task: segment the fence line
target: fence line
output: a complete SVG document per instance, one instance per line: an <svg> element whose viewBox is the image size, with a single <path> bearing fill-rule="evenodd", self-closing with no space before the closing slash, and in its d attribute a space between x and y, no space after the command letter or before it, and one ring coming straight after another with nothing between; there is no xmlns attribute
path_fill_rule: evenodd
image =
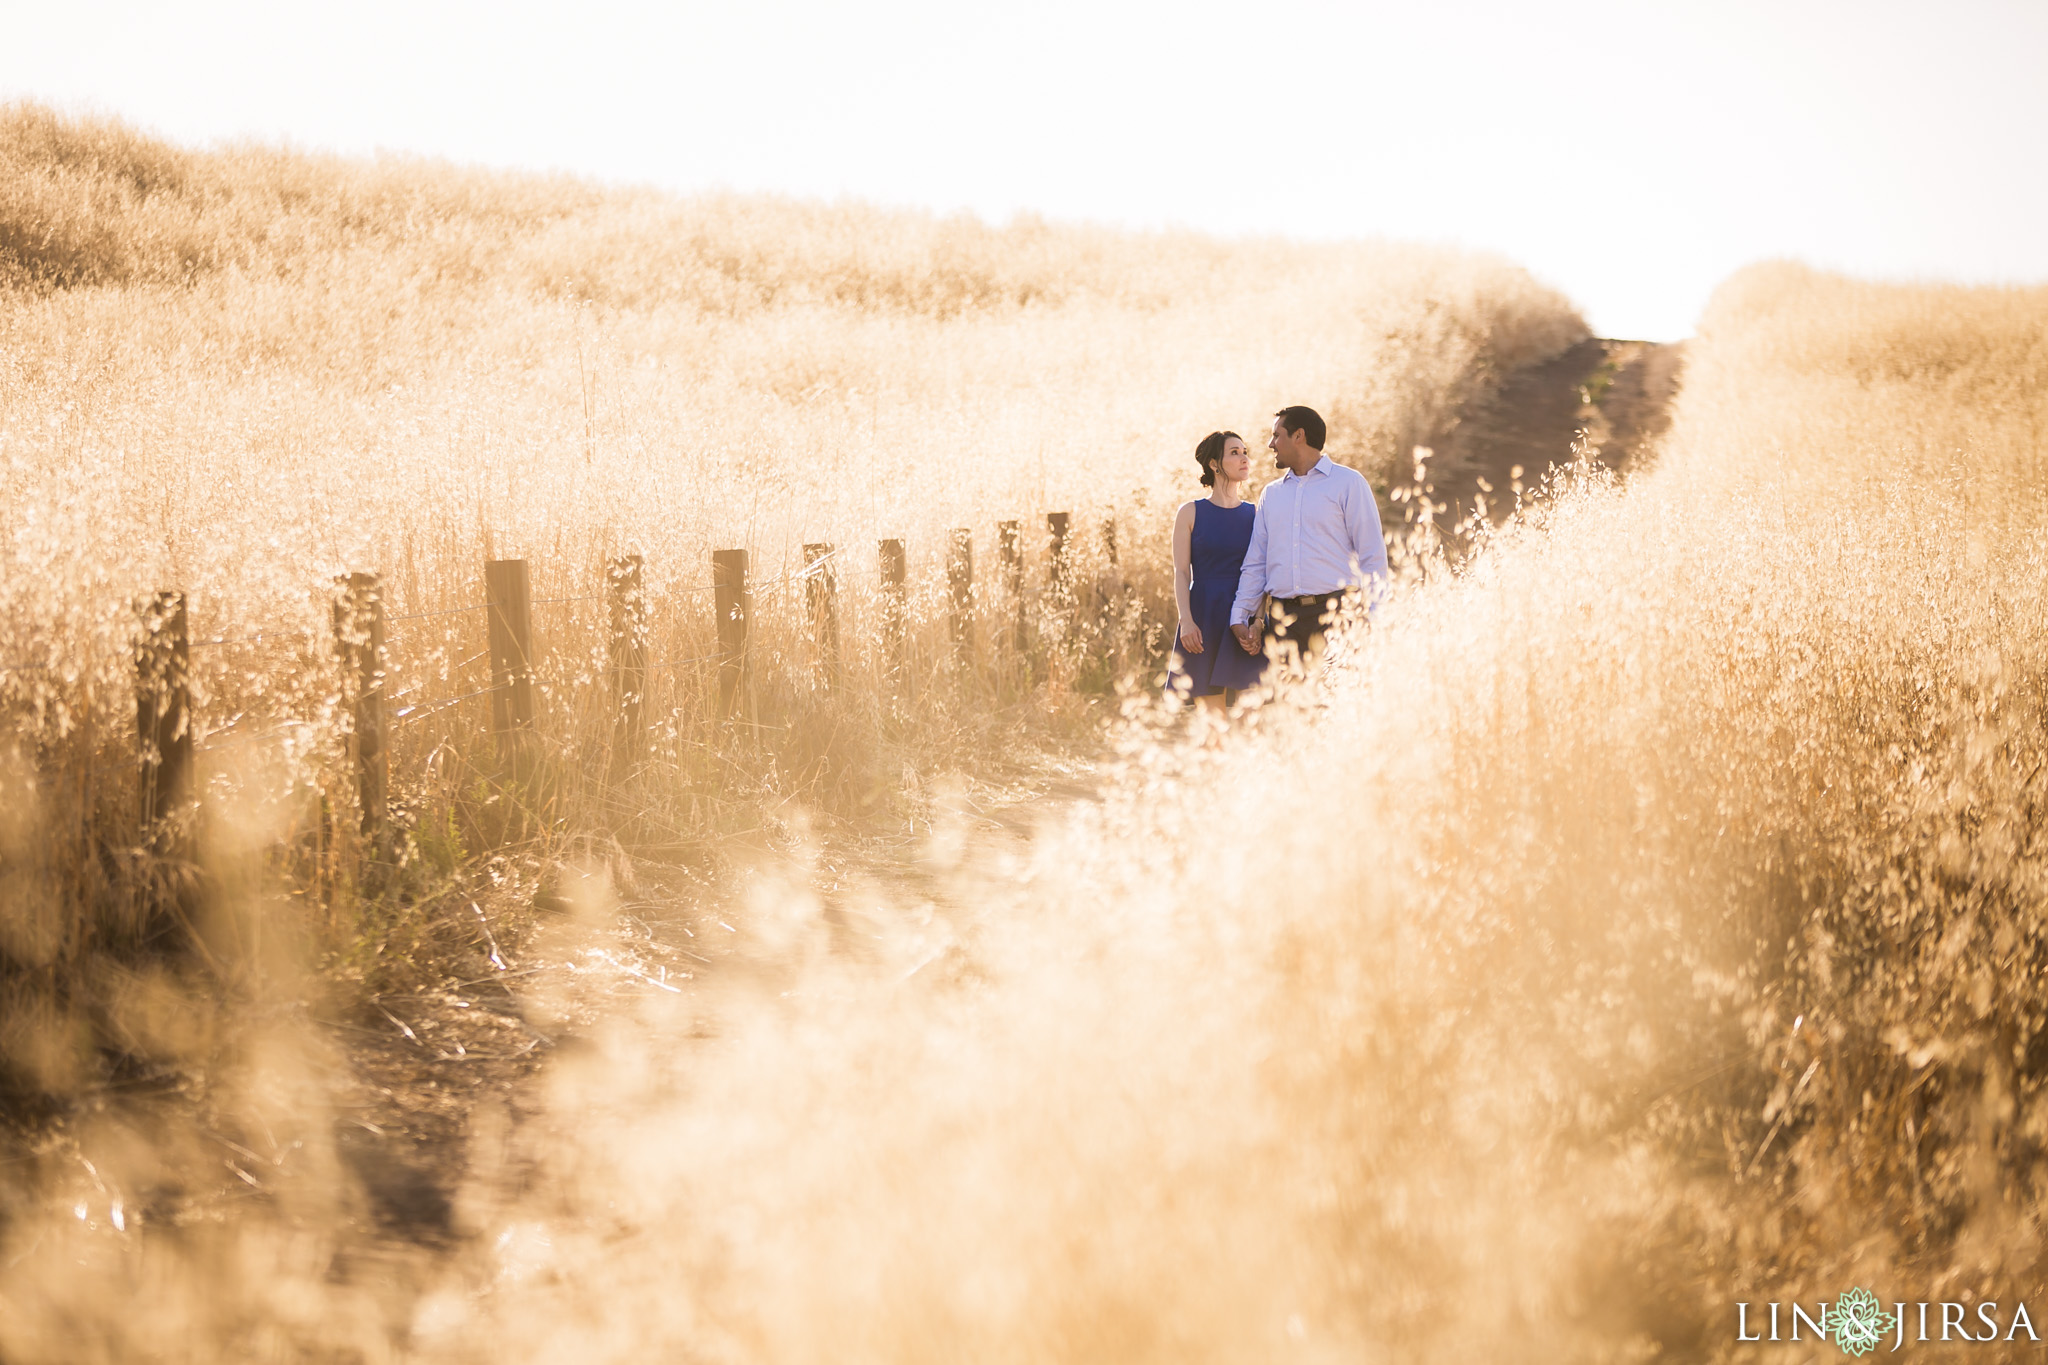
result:
<svg viewBox="0 0 2048 1365"><path fill-rule="evenodd" d="M309 638L311 632L299 631L290 631L281 629L267 630L253 634L239 637L223 637L190 641L190 647L194 648L231 645L256 642L271 638L278 638L289 636L302 640Z"/></svg>
<svg viewBox="0 0 2048 1365"><path fill-rule="evenodd" d="M719 657L713 654L644 665L645 670L650 672L683 667L694 664L714 662Z"/></svg>
<svg viewBox="0 0 2048 1365"><path fill-rule="evenodd" d="M451 677L486 656L488 650L480 651L457 663L448 666L447 672ZM394 702L400 698L409 695L425 684L425 678L393 694L387 700Z"/></svg>
<svg viewBox="0 0 2048 1365"><path fill-rule="evenodd" d="M438 610L387 617L387 625L405 621L427 619L443 616L485 610L489 604L473 604Z"/></svg>
<svg viewBox="0 0 2048 1365"><path fill-rule="evenodd" d="M395 723L402 725L411 723L468 700L487 695L496 690L494 686L488 686L457 697L403 709L394 716Z"/></svg>
<svg viewBox="0 0 2048 1365"><path fill-rule="evenodd" d="M664 599L710 591L716 648L705 654L647 662L649 593L643 588L642 557L630 554L607 561L605 591L532 599L527 560L491 560L486 565L487 601L386 616L380 576L359 572L336 579L332 629L342 680L344 732L365 833L385 824L386 729L407 726L481 697L492 698L491 728L510 752L523 745L538 721L537 677L546 660L533 651L531 607L601 601L610 603L611 781L627 778L645 750L647 679L654 674L711 665L717 723L772 730L755 714L749 627L761 595L804 585L800 633L814 658L797 666L827 693L843 686L839 614L839 567L849 552L839 545L804 543L802 565L750 583L746 550L713 551L712 582L664 588ZM244 636L191 639L187 595L164 589L143 600L132 655L137 699L137 757L91 771L137 766L143 842L184 839L188 823L172 818L197 800L194 759L310 723L295 718L252 729L246 713L198 742L191 651L289 638L310 645L317 632L269 627ZM1022 661L1027 652L1022 522L999 522L996 579L977 586L970 529L947 531L940 566L951 675L958 679L975 663L976 621L985 607L1000 614L991 637L998 654ZM440 671L449 680L488 658L490 681L458 696L399 704L427 686L426 677L390 692L389 626L486 612L486 647ZM877 541L880 596L878 646L890 689L908 702L909 557L901 539ZM1046 513L1044 610L1062 619L1074 611L1075 579L1069 513ZM0 675L53 671L57 661L0 661ZM1116 553L1115 523L1107 522L1100 537L1113 567Z"/></svg>

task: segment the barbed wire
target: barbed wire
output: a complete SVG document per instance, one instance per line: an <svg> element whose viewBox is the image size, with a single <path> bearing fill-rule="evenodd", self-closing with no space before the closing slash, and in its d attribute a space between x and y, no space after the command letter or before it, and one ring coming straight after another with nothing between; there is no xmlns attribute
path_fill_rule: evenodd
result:
<svg viewBox="0 0 2048 1365"><path fill-rule="evenodd" d="M446 609L386 617L387 624L413 620L426 619L443 616L485 610L489 603L460 606Z"/></svg>
<svg viewBox="0 0 2048 1365"><path fill-rule="evenodd" d="M748 586L748 594L766 593L822 575L846 551L836 548L800 568ZM288 638L300 641L310 639L312 631L277 629L262 630L242 636L220 636L189 641L190 648L218 648ZM393 719L403 725L493 691L495 685L441 701L401 710ZM489 610L491 603L475 603L428 611L399 614L384 618L389 625ZM721 653L661 661L641 666L650 673L728 660ZM0 662L0 675L55 671L60 665L54 662L17 660ZM608 599L610 592L535 599L530 605L555 605ZM719 591L723 585L708 583L664 588L659 595L670 596ZM450 674L469 667L488 655L486 648L449 667ZM420 684L391 695L393 703L417 688Z"/></svg>
<svg viewBox="0 0 2048 1365"><path fill-rule="evenodd" d="M820 575L842 552L835 549L799 570L785 572L775 577L749 586L749 592L766 591L806 580Z"/></svg>
<svg viewBox="0 0 2048 1365"><path fill-rule="evenodd" d="M386 618L387 624L486 610L492 604L482 603L437 610L390 616ZM554 605L607 599L609 593L586 594L536 599L531 599L529 605ZM718 585L714 584L672 586L663 590L666 594L683 594L715 591ZM838 554L835 550L832 554L821 559L799 576L804 576Z"/></svg>
<svg viewBox="0 0 2048 1365"><path fill-rule="evenodd" d="M274 737L287 731L304 727L313 723L299 719L286 719L265 728L235 732L242 721L238 719L234 724L209 733L204 740L194 746L195 756L216 752L234 745L264 738ZM229 734L234 731L231 738L221 742L216 742L219 736Z"/></svg>
<svg viewBox="0 0 2048 1365"><path fill-rule="evenodd" d="M449 708L461 702L485 695L496 690L495 684L461 696L404 710L394 717L394 724L401 725L408 724Z"/></svg>
<svg viewBox="0 0 2048 1365"><path fill-rule="evenodd" d="M667 661L659 663L644 665L644 671L650 672L682 667L693 664L717 661L721 656L714 654Z"/></svg>
<svg viewBox="0 0 2048 1365"><path fill-rule="evenodd" d="M451 676L470 666L487 655L490 652L486 649L478 652L459 662L449 666L448 672ZM390 695L386 700L394 702L412 693L425 684L423 679Z"/></svg>
<svg viewBox="0 0 2048 1365"><path fill-rule="evenodd" d="M256 642L269 638L288 636L302 640L308 638L309 632L277 629L260 631L254 634L238 637L219 637L211 639L197 639L189 641L189 647L195 648L232 645Z"/></svg>

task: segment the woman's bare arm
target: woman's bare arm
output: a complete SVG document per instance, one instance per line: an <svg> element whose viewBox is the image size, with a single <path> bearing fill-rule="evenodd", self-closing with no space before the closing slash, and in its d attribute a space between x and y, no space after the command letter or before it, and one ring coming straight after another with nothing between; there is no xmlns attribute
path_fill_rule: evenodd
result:
<svg viewBox="0 0 2048 1365"><path fill-rule="evenodd" d="M1189 653L1203 653L1205 644L1198 626L1192 621L1190 594L1192 573L1191 560L1191 534L1196 515L1196 504L1191 501L1181 506L1176 514L1173 531L1174 585L1179 624L1178 635L1183 650Z"/></svg>

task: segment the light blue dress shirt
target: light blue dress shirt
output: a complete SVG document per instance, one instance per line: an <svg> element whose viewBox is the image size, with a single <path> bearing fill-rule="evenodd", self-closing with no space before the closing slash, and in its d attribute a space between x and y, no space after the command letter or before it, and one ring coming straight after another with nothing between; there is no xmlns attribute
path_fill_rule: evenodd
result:
<svg viewBox="0 0 2048 1365"><path fill-rule="evenodd" d="M1230 619L1233 625L1251 621L1264 594L1292 597L1332 593L1351 586L1369 586L1375 604L1384 590L1389 571L1376 499L1363 475L1324 456L1302 476L1290 472L1262 492Z"/></svg>

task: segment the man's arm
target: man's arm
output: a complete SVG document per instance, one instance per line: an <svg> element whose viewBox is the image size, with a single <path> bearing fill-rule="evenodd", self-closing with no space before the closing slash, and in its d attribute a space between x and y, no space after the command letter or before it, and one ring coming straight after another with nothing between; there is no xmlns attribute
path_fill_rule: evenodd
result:
<svg viewBox="0 0 2048 1365"><path fill-rule="evenodd" d="M1346 512L1346 524L1354 572L1367 595L1368 609L1376 608L1386 593L1389 574L1385 543L1376 500L1368 480L1361 475L1356 482Z"/></svg>
<svg viewBox="0 0 2048 1365"><path fill-rule="evenodd" d="M1249 623L1266 590L1267 520L1263 496L1256 510L1254 527L1241 569L1239 582L1230 617L1232 626Z"/></svg>

